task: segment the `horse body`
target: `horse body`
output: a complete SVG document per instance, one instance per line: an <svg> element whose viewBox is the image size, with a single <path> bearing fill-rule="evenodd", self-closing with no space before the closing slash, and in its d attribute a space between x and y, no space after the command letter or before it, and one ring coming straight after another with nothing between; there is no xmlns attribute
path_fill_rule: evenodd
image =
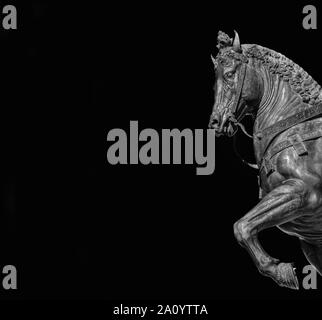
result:
<svg viewBox="0 0 322 320"><path fill-rule="evenodd" d="M298 156L294 148L288 148L275 155L271 160L276 169L268 178L262 169L260 178L263 190L266 194L288 179L298 179L304 182L310 190L310 198L307 208L303 208L305 214L295 219L278 226L283 231L291 235L295 235L301 239L314 245L322 245L322 199L321 195L322 189L322 138L304 142L308 151L307 157L303 158ZM263 81L265 95L262 99L262 107L259 108L254 126L255 135L257 130L262 130L285 118L305 109L307 105L303 104L302 99L294 93L288 82L283 81L277 74L273 75L268 72L267 68L259 68ZM270 144L270 148L286 140L290 136L304 132L316 132L322 128L322 118L317 118L296 125L278 135L274 141ZM260 144L255 138L254 143L255 154L258 164L260 164L264 151L265 144ZM317 266L319 270L322 270L322 266Z"/></svg>
<svg viewBox="0 0 322 320"><path fill-rule="evenodd" d="M262 170L261 175L262 187L266 195L268 193L286 180L290 179L302 181L308 190L307 193L307 205L298 209L298 213L301 213L299 217L294 219L279 226L280 229L289 234L296 235L301 239L317 246L322 245L322 153L322 138L304 141L308 154L304 157L299 157L293 148L288 148L275 155L271 160L276 169L268 178ZM298 125L282 133L276 140L271 147L281 142L286 140L288 136L301 132L316 131L322 129L322 119L318 118ZM318 265L318 270L322 271L322 265Z"/></svg>
<svg viewBox="0 0 322 320"><path fill-rule="evenodd" d="M304 70L282 55L272 50L255 45L240 45L237 33L234 42L224 33L219 32L218 41L219 54L214 61L217 76L216 81L216 97L210 125L218 135L225 134L232 135L236 132L235 127L246 114L252 114L255 119L253 132L255 157L259 168L260 186L263 191L263 197L254 208L234 224L234 232L237 240L250 254L260 272L270 277L280 285L298 290L298 281L292 263L284 263L268 255L261 246L257 237L258 233L264 229L276 226L283 231L300 239L302 249L309 262L322 274L322 92L321 88Z"/></svg>

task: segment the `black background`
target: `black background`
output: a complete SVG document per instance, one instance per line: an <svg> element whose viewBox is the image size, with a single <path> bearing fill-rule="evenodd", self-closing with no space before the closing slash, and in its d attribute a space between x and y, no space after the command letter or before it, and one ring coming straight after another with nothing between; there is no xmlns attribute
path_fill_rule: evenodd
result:
<svg viewBox="0 0 322 320"><path fill-rule="evenodd" d="M213 175L197 177L194 165L144 165L110 166L106 159L108 131L115 127L129 131L130 120L139 120L139 129L153 128L161 132L161 128L207 128L214 98L213 93L214 74L210 54L216 55L216 39L219 29L233 36L233 29L238 31L242 43L256 43L283 53L301 66L321 84L319 43L321 38L319 19L322 7L318 5L318 30L304 30L302 26L302 9L306 2L286 6L260 3L238 4L227 2L165 4L161 2L112 4L103 6L96 3L55 4L43 1L26 1L24 5L18 5L18 31L0 31L1 96L2 168L1 172L2 202L0 245L2 250L0 265L13 264L17 266L19 290L14 292L0 291L0 296L7 298L89 298L128 299L188 299L194 301L228 298L314 298L322 296L319 289L294 291L279 287L270 279L259 275L250 257L237 243L233 234L233 224L258 202L257 172L241 163L234 153L231 140L225 137L216 140L216 168ZM286 262L295 261L300 282L303 277L301 270L307 263L300 249L298 241L275 228L260 233L260 240L268 253ZM253 160L251 140L238 134L238 147L241 154L248 160Z"/></svg>

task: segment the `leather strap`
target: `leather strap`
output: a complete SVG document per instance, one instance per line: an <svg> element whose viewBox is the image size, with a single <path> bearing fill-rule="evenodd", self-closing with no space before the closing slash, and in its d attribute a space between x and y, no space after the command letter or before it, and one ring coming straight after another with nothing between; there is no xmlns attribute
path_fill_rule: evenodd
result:
<svg viewBox="0 0 322 320"><path fill-rule="evenodd" d="M319 104L309 107L300 112L296 113L296 114L284 119L277 122L273 125L266 128L260 131L256 132L256 136L259 140L263 137L267 138L268 137L273 135L278 134L298 124L314 117L321 114L322 112L322 103L319 103Z"/></svg>
<svg viewBox="0 0 322 320"><path fill-rule="evenodd" d="M266 154L263 159L260 166L260 172L264 168L267 175L268 175L275 170L274 166L272 163L271 158L283 150L292 146L300 157L301 156L307 154L307 150L305 146L304 141L315 139L322 137L322 129L313 131L305 132L301 134L295 134L290 136L285 140L279 143L272 148L267 150Z"/></svg>
<svg viewBox="0 0 322 320"><path fill-rule="evenodd" d="M241 66L240 74L237 89L237 94L233 105L231 109L231 112L235 117L237 120L238 118L237 114L236 114L240 99L241 93L243 86L246 73L246 65L244 62Z"/></svg>

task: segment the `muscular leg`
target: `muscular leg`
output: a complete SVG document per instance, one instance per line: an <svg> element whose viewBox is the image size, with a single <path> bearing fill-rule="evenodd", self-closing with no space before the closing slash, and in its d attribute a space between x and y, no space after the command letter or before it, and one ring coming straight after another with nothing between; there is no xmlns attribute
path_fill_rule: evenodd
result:
<svg viewBox="0 0 322 320"><path fill-rule="evenodd" d="M262 248L257 238L257 233L264 229L282 224L292 220L301 215L301 209L306 206L308 197L308 189L306 185L302 180L296 179L290 179L285 181L279 186L266 195L248 214L234 224L234 232L237 239L240 244L245 247L252 257L259 271L263 274L270 277L281 286L285 286L294 289L298 289L298 283L294 269L291 263L281 263L276 259L269 256Z"/></svg>

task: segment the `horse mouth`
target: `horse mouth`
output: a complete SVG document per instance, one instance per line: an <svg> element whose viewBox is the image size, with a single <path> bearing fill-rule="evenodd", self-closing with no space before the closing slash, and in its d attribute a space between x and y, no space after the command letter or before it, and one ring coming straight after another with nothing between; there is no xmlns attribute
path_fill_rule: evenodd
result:
<svg viewBox="0 0 322 320"><path fill-rule="evenodd" d="M219 125L219 124L212 121L210 121L209 126L209 128L214 130L215 132L216 137L223 136L227 135L225 136L231 137L237 132L238 126L236 126L235 121L230 120L232 119L227 119L223 125Z"/></svg>

